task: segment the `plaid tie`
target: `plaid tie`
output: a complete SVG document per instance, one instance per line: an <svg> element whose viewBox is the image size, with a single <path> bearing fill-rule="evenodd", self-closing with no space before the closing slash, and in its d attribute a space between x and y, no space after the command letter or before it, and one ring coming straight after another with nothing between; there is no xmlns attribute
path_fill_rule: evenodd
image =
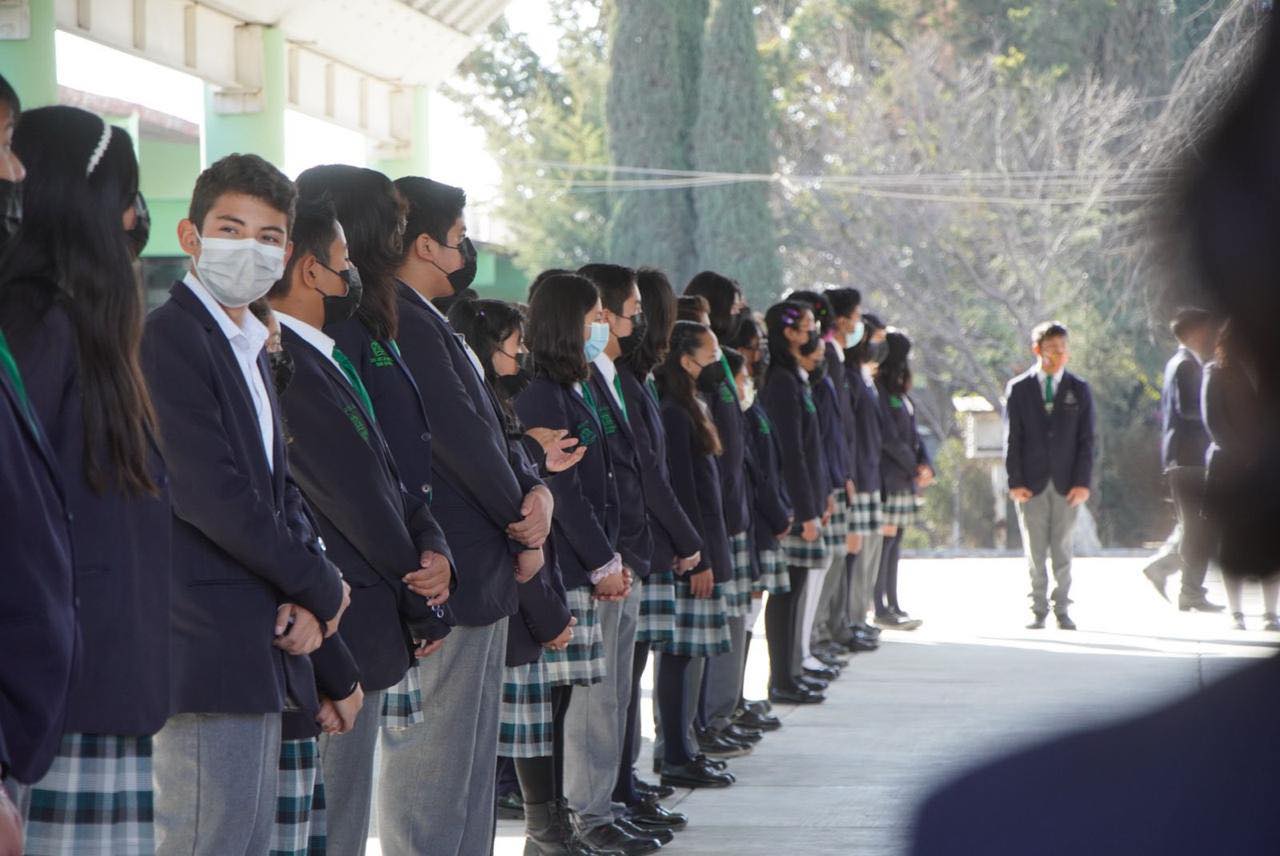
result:
<svg viewBox="0 0 1280 856"><path fill-rule="evenodd" d="M370 397L361 379L350 360L336 345L332 354L333 358L346 376L357 395L363 404L366 412L372 421L376 422L376 417Z"/></svg>

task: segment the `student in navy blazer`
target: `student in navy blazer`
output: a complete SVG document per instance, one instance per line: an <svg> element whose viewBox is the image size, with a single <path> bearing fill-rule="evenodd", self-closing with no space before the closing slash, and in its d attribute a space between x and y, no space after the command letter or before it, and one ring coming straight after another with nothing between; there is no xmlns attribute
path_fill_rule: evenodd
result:
<svg viewBox="0 0 1280 856"><path fill-rule="evenodd" d="M280 277L294 199L293 185L279 171L254 155L232 155L214 164L198 178L188 219L180 223L180 244L193 259L193 271L172 287L169 300L148 317L141 358L157 411L174 508L172 621L173 715L155 740L159 853L225 852L229 846L255 852L269 840L274 826L280 712L314 694L314 676L307 655L334 632L347 601L347 587L335 565L313 551L296 525L303 500L288 472L279 408L265 352L266 329L245 309Z"/></svg>
<svg viewBox="0 0 1280 856"><path fill-rule="evenodd" d="M1043 627L1051 598L1060 628L1075 628L1067 613L1071 580L1072 534L1079 507L1089 499L1094 455L1094 408L1089 384L1065 370L1069 355L1067 328L1058 322L1044 322L1032 331L1032 350L1038 359L1035 367L1008 382L1005 393L1005 458L1010 496L1015 501L1032 583L1032 628ZM1049 596L1046 563L1051 557L1056 586Z"/></svg>
<svg viewBox="0 0 1280 856"><path fill-rule="evenodd" d="M448 539L459 584L450 601L457 624L442 652L418 664L426 724L383 733L383 790L396 790L388 807L405 822L384 830L385 847L398 853L477 852L491 847L498 722L508 617L518 611L517 583L533 577L543 566L541 547L550 530L552 496L540 479L511 460L496 402L484 381L482 365L431 301L466 287L474 273L474 251L465 240L464 191L415 176L394 183L407 206L396 292L397 346L420 392L430 426L432 511ZM387 438L407 479L425 442L405 432ZM422 806L411 790L425 778L447 795Z"/></svg>
<svg viewBox="0 0 1280 856"><path fill-rule="evenodd" d="M170 714L169 652L170 510L165 470L155 443L155 417L137 361L143 310L121 217L132 218L137 189L137 168L129 135L88 112L67 106L28 110L13 143L29 169L23 193L30 196L19 235L8 247L0 293L0 322L7 334L34 414L42 426L63 473L75 563L77 614L82 649L69 690L61 745L49 775L32 786L30 804L47 808L91 798L105 813L89 823L108 851L127 854L148 851L154 842L151 821L136 806L150 797L151 738ZM84 840L86 820L75 813L42 809L30 812L26 848L31 852L61 852ZM92 759L104 755L131 760L149 781L101 770ZM89 154L101 140L107 147L95 163Z"/></svg>
<svg viewBox="0 0 1280 856"><path fill-rule="evenodd" d="M887 353L885 324L876 316L868 313L862 316L863 332L861 341L846 353L845 369L848 377L857 431L853 459L853 478L856 490L851 508L850 533L861 538L852 582L850 610L853 634L862 648L876 643L881 629L867 622L879 573L884 542L881 521L882 496L881 457L885 416L874 377L877 365Z"/></svg>

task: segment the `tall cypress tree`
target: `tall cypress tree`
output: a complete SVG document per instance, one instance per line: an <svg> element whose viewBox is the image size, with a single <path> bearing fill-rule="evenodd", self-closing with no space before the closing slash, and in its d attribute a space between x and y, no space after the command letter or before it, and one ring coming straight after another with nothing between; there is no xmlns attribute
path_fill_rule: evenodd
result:
<svg viewBox="0 0 1280 856"><path fill-rule="evenodd" d="M668 169L690 169L688 132L691 92L681 74L679 20L685 0L616 0L611 38L609 85L607 95L608 143L614 166ZM678 283L692 271L694 255L693 201L687 189L629 189L616 192L612 201L609 231L611 262L632 265L652 265L662 268ZM619 173L619 179L634 179L637 174Z"/></svg>
<svg viewBox="0 0 1280 856"><path fill-rule="evenodd" d="M698 110L693 133L695 168L701 171L764 174L773 172L766 94L760 65L751 0L715 0L707 27L701 61ZM774 300L782 287L777 235L770 206L770 189L767 183L749 181L694 189L698 262L701 268L715 270L740 282L746 294L759 306Z"/></svg>

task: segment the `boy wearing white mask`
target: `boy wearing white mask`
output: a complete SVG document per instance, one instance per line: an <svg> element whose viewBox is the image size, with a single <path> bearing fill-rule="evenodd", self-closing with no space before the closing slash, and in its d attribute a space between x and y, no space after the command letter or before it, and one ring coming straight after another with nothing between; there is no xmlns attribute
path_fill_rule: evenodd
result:
<svg viewBox="0 0 1280 856"><path fill-rule="evenodd" d="M232 155L213 164L197 180L188 217L177 227L181 247L191 258L191 271L172 287L169 300L148 317L143 342L143 365L157 413L164 456L169 468L174 515L171 626L174 712L154 741L155 809L158 854L267 853L274 824L282 710L318 710L309 654L337 630L350 590L313 535L301 496L288 474L279 408L263 346L269 332L247 309L281 277L288 254L295 195L292 183L270 164L255 155Z"/></svg>

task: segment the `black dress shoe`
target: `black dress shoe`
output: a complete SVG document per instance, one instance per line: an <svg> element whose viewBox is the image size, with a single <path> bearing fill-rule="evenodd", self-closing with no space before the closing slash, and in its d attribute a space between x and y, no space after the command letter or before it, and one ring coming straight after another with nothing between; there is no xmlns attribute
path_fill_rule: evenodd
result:
<svg viewBox="0 0 1280 856"><path fill-rule="evenodd" d="M762 699L760 700L744 700L743 705L746 710L761 714L769 714L772 710L772 705L768 700Z"/></svg>
<svg viewBox="0 0 1280 856"><path fill-rule="evenodd" d="M805 667L804 673L809 677L829 682L833 681L839 677L840 673L838 669L827 667L814 669Z"/></svg>
<svg viewBox="0 0 1280 856"><path fill-rule="evenodd" d="M1058 613L1056 617L1058 627L1062 630L1073 631L1077 629L1077 627L1073 620L1065 613Z"/></svg>
<svg viewBox="0 0 1280 856"><path fill-rule="evenodd" d="M849 665L849 660L845 658L818 653L813 656L827 667L835 670L839 670Z"/></svg>
<svg viewBox="0 0 1280 856"><path fill-rule="evenodd" d="M724 734L709 732L699 738L698 744L701 752L711 757L719 757L724 758L741 757L748 754L752 751L750 747L735 740Z"/></svg>
<svg viewBox="0 0 1280 856"><path fill-rule="evenodd" d="M664 846L674 841L674 834L670 829L662 828L645 828L635 823L629 817L625 817L615 820L614 825L630 835L640 838L651 838L657 841L660 845Z"/></svg>
<svg viewBox="0 0 1280 856"><path fill-rule="evenodd" d="M626 856L641 856L661 850L661 844L656 838L635 836L613 824L606 824L580 833L578 837L585 844L595 850L620 853Z"/></svg>
<svg viewBox="0 0 1280 856"><path fill-rule="evenodd" d="M1046 614L1042 613L1034 613L1032 622L1026 625L1026 629L1036 630L1045 628Z"/></svg>
<svg viewBox="0 0 1280 856"><path fill-rule="evenodd" d="M1182 611L1193 611L1209 613L1218 613L1224 611L1225 607L1219 604L1212 603L1203 597L1192 599L1184 598L1179 596L1179 609Z"/></svg>
<svg viewBox="0 0 1280 856"><path fill-rule="evenodd" d="M763 732L779 730L782 725L781 720L776 717L766 714L761 715L748 710L743 712L733 720L736 724Z"/></svg>
<svg viewBox="0 0 1280 856"><path fill-rule="evenodd" d="M732 723L724 729L724 733L733 738L738 740L742 740L748 743L753 744L760 742L764 736L762 731L747 727L738 723Z"/></svg>
<svg viewBox="0 0 1280 856"><path fill-rule="evenodd" d="M505 793L496 798L496 812L499 819L514 820L523 820L525 816L524 803L521 793Z"/></svg>
<svg viewBox="0 0 1280 856"><path fill-rule="evenodd" d="M807 689L816 692L822 692L829 688L829 682L824 680L807 675L801 675L796 680L797 686L803 689Z"/></svg>
<svg viewBox="0 0 1280 856"><path fill-rule="evenodd" d="M633 786L642 798L663 799L668 798L674 795L674 789L664 785L658 784L653 784L636 778Z"/></svg>
<svg viewBox="0 0 1280 856"><path fill-rule="evenodd" d="M825 696L818 692L798 688L796 689L775 689L770 691L770 700L776 703L787 704L814 704L825 701Z"/></svg>
<svg viewBox="0 0 1280 856"><path fill-rule="evenodd" d="M898 607L890 607L889 612L902 620L905 620L910 618L908 613Z"/></svg>
<svg viewBox="0 0 1280 856"><path fill-rule="evenodd" d="M853 650L857 653L869 652L878 650L879 644L876 638L865 636L854 637L851 643Z"/></svg>
<svg viewBox="0 0 1280 856"><path fill-rule="evenodd" d="M712 758L704 754L700 753L694 757L694 763L701 765L709 769L719 772L727 772L728 765L726 761ZM737 781L730 772L730 777Z"/></svg>
<svg viewBox="0 0 1280 856"><path fill-rule="evenodd" d="M694 762L686 765L663 764L661 775L661 780L663 784L678 788L722 788L731 786L735 781L726 773L712 770Z"/></svg>
<svg viewBox="0 0 1280 856"><path fill-rule="evenodd" d="M634 824L643 827L652 826L677 831L686 828L688 824L688 817L681 813L670 811L656 802L643 801L636 805L627 807L627 819Z"/></svg>

